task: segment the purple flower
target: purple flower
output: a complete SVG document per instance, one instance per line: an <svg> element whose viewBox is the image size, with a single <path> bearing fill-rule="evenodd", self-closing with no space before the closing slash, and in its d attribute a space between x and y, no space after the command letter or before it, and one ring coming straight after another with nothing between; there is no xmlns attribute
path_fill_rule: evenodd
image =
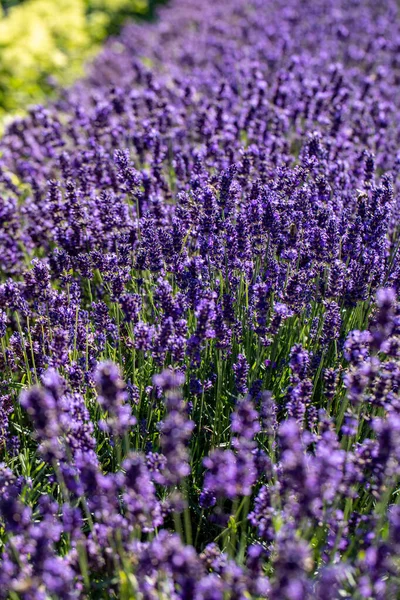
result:
<svg viewBox="0 0 400 600"><path fill-rule="evenodd" d="M209 456L204 459L203 463L207 470L204 481L204 490L218 497L234 498L237 494L237 487L238 483L237 472L237 462L235 454L230 450L214 450Z"/></svg>
<svg viewBox="0 0 400 600"><path fill-rule="evenodd" d="M233 370L235 374L235 381L237 390L239 394L246 394L248 391L247 384L247 380L249 368L245 355L239 354L237 358L237 362L233 366Z"/></svg>
<svg viewBox="0 0 400 600"><path fill-rule="evenodd" d="M258 413L254 408L252 402L248 399L244 399L239 401L231 419L231 430L236 438L243 438L247 440L252 440L256 434L260 431L260 426L258 420Z"/></svg>
<svg viewBox="0 0 400 600"><path fill-rule="evenodd" d="M159 425L161 451L165 458L165 468L163 473L164 481L167 485L174 485L190 474L189 454L187 446L195 426L194 422L188 419L187 411L181 395L179 386L183 384L184 380L184 374L167 370L153 378L154 383L164 391L167 411L166 418Z"/></svg>
<svg viewBox="0 0 400 600"><path fill-rule="evenodd" d="M99 364L95 372L94 378L99 392L98 401L103 410L109 415L103 424L112 431L113 435L122 436L126 433L136 424L136 419L131 412L131 408L126 402L128 398L125 384L122 379L118 366L110 361Z"/></svg>
<svg viewBox="0 0 400 600"><path fill-rule="evenodd" d="M344 347L344 355L346 359L353 364L357 364L363 361L369 354L369 346L371 342L372 337L369 331L365 331L361 332L357 330L350 332L347 338Z"/></svg>
<svg viewBox="0 0 400 600"><path fill-rule="evenodd" d="M290 355L289 365L294 375L300 379L305 378L309 367L310 361L309 355L307 351L299 344L294 346L291 350Z"/></svg>

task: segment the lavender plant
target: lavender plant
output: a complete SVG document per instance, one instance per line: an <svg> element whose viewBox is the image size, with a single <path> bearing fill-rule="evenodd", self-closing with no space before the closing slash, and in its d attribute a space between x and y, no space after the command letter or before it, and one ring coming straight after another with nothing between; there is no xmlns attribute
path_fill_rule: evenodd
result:
<svg viewBox="0 0 400 600"><path fill-rule="evenodd" d="M27 600L88 598L213 600L394 599L400 596L400 397L399 122L398 49L400 30L397 2L234 0L224 2L172 0L153 25L130 25L104 49L87 76L53 105L37 108L9 126L0 144L1 270L0 297L1 372L0 391L0 597Z"/></svg>

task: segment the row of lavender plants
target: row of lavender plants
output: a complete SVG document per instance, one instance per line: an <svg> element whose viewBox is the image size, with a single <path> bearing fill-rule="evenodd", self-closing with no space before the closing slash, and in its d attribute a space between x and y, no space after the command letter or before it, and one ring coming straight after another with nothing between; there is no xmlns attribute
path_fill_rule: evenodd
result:
<svg viewBox="0 0 400 600"><path fill-rule="evenodd" d="M400 598L400 396L400 288L398 175L400 170L400 26L396 1L324 0L173 0L153 25L130 25L104 49L86 78L48 108L38 107L9 127L0 144L0 337L0 598L23 599L220 600L391 599Z"/></svg>

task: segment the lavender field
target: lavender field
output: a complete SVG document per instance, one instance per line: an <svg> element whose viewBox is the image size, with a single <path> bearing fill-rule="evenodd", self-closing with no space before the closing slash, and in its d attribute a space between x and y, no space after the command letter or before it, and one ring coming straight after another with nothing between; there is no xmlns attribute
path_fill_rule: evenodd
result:
<svg viewBox="0 0 400 600"><path fill-rule="evenodd" d="M400 599L400 8L395 0L171 0L154 23L127 25L118 38L111 39L89 69L89 75L44 108L39 106L9 125L0 142L0 600L107 600L393 600Z"/></svg>

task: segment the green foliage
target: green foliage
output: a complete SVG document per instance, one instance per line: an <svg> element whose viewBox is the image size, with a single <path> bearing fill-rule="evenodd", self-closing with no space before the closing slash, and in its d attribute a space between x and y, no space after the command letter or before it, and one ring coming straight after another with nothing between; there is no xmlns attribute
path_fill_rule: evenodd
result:
<svg viewBox="0 0 400 600"><path fill-rule="evenodd" d="M27 0L18 3L14 0L0 1L0 123L5 121L8 115L22 114L29 105L38 103L53 95L58 85L68 85L83 73L83 63L97 52L102 41L106 36L117 32L126 18L135 15L147 16L151 14L154 3L150 0L56 0Z"/></svg>

